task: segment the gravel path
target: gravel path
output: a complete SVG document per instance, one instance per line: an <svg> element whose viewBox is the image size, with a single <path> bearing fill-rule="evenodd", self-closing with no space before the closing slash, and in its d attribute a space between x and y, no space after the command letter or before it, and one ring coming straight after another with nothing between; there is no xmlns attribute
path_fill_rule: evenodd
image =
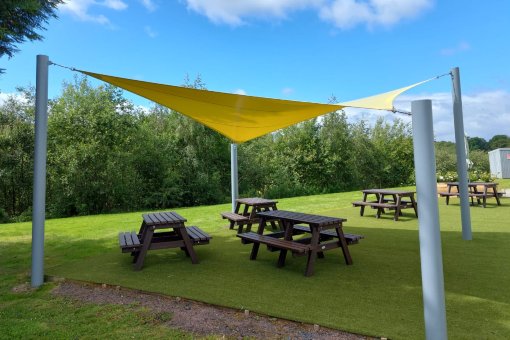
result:
<svg viewBox="0 0 510 340"><path fill-rule="evenodd" d="M173 315L171 320L167 322L167 326L190 332L198 336L214 335L237 339L248 337L256 339L344 339L348 340L367 339L371 338L322 327L269 317L253 313L210 305L190 300L147 293L113 286L88 284L66 281L61 281L52 292L54 295L61 296L87 303L102 304L136 304L148 308L156 313L167 312Z"/></svg>

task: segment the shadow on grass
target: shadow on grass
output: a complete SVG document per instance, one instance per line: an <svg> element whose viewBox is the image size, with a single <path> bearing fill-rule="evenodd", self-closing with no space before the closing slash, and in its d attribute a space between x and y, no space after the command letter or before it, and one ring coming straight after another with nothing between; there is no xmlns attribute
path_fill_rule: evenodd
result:
<svg viewBox="0 0 510 340"><path fill-rule="evenodd" d="M317 260L314 277L304 277L306 257L288 257L285 268L276 268L278 253L268 252L262 245L256 262L248 260L252 245L243 245L233 231L223 229L212 233L211 244L195 247L200 263L194 266L180 249L149 251L143 270L136 272L132 269L131 255L121 253L113 240L84 240L54 239L48 247L48 260L54 264L47 269L48 274L79 280L115 285L187 298L239 309L247 309L269 315L327 326L357 333L395 338L424 338L418 234L416 230L380 228L359 228L348 225L347 232L362 234L367 238L349 248L355 265L346 266L340 248L326 253L326 258ZM508 288L510 280L508 266L510 237L508 233L474 233L472 242L463 241L457 232L447 231L442 234L448 327L449 336L455 338L504 338L510 338L510 294ZM357 223L366 225L372 218L368 216ZM73 257L66 257L66 252L72 248Z"/></svg>

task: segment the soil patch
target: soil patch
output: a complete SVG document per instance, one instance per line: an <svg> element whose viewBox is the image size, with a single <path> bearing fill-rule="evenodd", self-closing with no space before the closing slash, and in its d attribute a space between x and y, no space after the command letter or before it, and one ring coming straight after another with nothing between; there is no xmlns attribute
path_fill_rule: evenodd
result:
<svg viewBox="0 0 510 340"><path fill-rule="evenodd" d="M52 294L87 303L104 304L140 305L155 313L169 313L173 316L166 324L171 327L186 331L198 336L216 335L215 336L238 339L248 338L259 339L344 339L348 340L367 339L375 339L368 337L344 332L337 330L265 316L247 311L243 311L215 306L176 297L171 297L132 290L117 286L99 285L67 281L62 281L53 289Z"/></svg>

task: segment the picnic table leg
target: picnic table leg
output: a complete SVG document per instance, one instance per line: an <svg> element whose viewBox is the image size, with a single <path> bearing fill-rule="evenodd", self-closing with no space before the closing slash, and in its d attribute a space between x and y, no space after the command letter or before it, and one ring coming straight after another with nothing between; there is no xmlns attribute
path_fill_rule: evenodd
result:
<svg viewBox="0 0 510 340"><path fill-rule="evenodd" d="M293 225L291 222L287 221L288 222L284 222L284 230L285 228L284 236L284 240L288 240L288 241L292 240L293 229ZM278 260L277 267L282 267L285 265L285 261L287 253L287 249L281 249L280 252Z"/></svg>
<svg viewBox="0 0 510 340"><path fill-rule="evenodd" d="M411 203L413 207L415 214L416 217L418 217L418 213L417 206L416 202L414 198L414 194L413 193L410 197Z"/></svg>
<svg viewBox="0 0 510 340"><path fill-rule="evenodd" d="M143 243L141 248L137 255L135 255L134 259L135 263L134 264L134 268L137 272L139 269L140 271L143 266L145 257L150 246L154 232L154 226L144 228L142 233L143 237L142 238Z"/></svg>
<svg viewBox="0 0 510 340"><path fill-rule="evenodd" d="M244 226L243 222L239 222L238 227L237 234L239 234L243 233L243 230ZM248 232L249 230L247 229L246 231Z"/></svg>
<svg viewBox="0 0 510 340"><path fill-rule="evenodd" d="M308 253L307 262L305 272L305 276L312 276L314 271L314 266L318 253L320 234L319 230L317 228L310 226L311 232L312 232L312 236L310 244L310 249Z"/></svg>
<svg viewBox="0 0 510 340"><path fill-rule="evenodd" d="M447 195L446 198L446 205L449 205L449 201L450 195ZM452 186L451 185L447 185L448 187L448 193L451 193L451 190Z"/></svg>
<svg viewBox="0 0 510 340"><path fill-rule="evenodd" d="M395 221L398 221L399 216L401 212L400 206L401 204L401 196L399 195L398 197L397 195L396 204L394 218Z"/></svg>
<svg viewBox="0 0 510 340"><path fill-rule="evenodd" d="M276 205L271 205L273 206L269 206L265 207L263 211L266 211L277 210L276 207ZM274 220L271 220L270 223L273 230L277 230L278 229Z"/></svg>
<svg viewBox="0 0 510 340"><path fill-rule="evenodd" d="M363 216L365 207L366 206L362 205L360 207L360 216ZM363 193L363 202L366 202L368 194L367 193Z"/></svg>
<svg viewBox="0 0 510 340"><path fill-rule="evenodd" d="M344 257L345 261L347 265L352 265L353 263L348 247L347 242L346 242L342 227L342 224L340 224L335 228L337 233Z"/></svg>
<svg viewBox="0 0 510 340"><path fill-rule="evenodd" d="M285 249L281 249L280 252L277 264L277 267L281 268L282 267L285 265L285 261L287 253L287 250Z"/></svg>
<svg viewBox="0 0 510 340"><path fill-rule="evenodd" d="M378 203L384 203L384 195L382 194L376 194L377 199ZM383 208L377 207L377 209L376 218L380 218L380 215L385 213Z"/></svg>
<svg viewBox="0 0 510 340"><path fill-rule="evenodd" d="M492 187L494 195L496 199L497 204L498 206L501 205L500 201L496 187L497 186L494 186Z"/></svg>
<svg viewBox="0 0 510 340"><path fill-rule="evenodd" d="M145 223L146 222L142 222L138 235L140 243L143 245L144 243L145 236L147 232L147 227ZM132 263L136 263L140 254L141 249L140 248L135 251L131 253L132 258L133 256Z"/></svg>
<svg viewBox="0 0 510 340"><path fill-rule="evenodd" d="M199 263L198 258L194 250L193 245L189 236L185 228L186 227L181 227L175 229L177 233L182 239L184 241L185 249L184 249L187 256L189 256L191 259L192 264L197 264Z"/></svg>
<svg viewBox="0 0 510 340"><path fill-rule="evenodd" d="M401 203L402 196L399 195L393 195L394 202L398 201L397 200L397 198L400 202ZM402 216L403 215L402 211L403 210L399 208L399 216ZM398 196L398 199L397 197Z"/></svg>
<svg viewBox="0 0 510 340"><path fill-rule="evenodd" d="M485 198L487 193L487 189L485 185L484 187L484 191L483 206L485 209ZM476 194L480 193L479 192L476 185L475 184L473 191ZM476 195L477 204L480 205L480 200L479 196ZM473 197L472 199L473 204L474 206Z"/></svg>
<svg viewBox="0 0 510 340"><path fill-rule="evenodd" d="M252 250L250 256L250 260L256 260L257 254L258 256L258 252L260 245L260 243L258 242L253 242ZM263 233L265 226L265 217L261 217L259 221L259 226L257 232L259 235L263 235Z"/></svg>
<svg viewBox="0 0 510 340"><path fill-rule="evenodd" d="M487 191L488 189L486 185L484 185L484 189L482 201L483 207L484 208L486 207L486 203ZM480 204L480 201L478 196L477 195L478 204ZM475 186L475 188L475 193L477 190Z"/></svg>
<svg viewBox="0 0 510 340"><path fill-rule="evenodd" d="M236 202L236 206L234 212L234 213L238 214L240 209L240 203L238 202ZM231 220L230 223L229 229L234 229L235 225L235 221ZM238 229L238 233L240 233L239 231Z"/></svg>

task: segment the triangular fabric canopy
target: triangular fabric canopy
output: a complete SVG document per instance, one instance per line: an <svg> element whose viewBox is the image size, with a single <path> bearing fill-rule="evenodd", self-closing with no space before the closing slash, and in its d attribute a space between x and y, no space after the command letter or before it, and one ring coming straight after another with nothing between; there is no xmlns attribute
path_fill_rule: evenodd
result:
<svg viewBox="0 0 510 340"><path fill-rule="evenodd" d="M404 92L414 87L437 78L432 78L427 80L416 83L415 84L398 89L380 94L351 101L339 103L339 105L346 107L362 108L382 110L386 110L390 111L394 110L393 102L395 98Z"/></svg>
<svg viewBox="0 0 510 340"><path fill-rule="evenodd" d="M330 104L325 104L275 99L226 93L153 83L78 70L82 73L109 83L139 95L174 110L195 120L215 130L236 143L241 143L291 125L347 107L359 107L371 109L393 110L392 105L394 98L403 92L424 82L422 82L379 95L346 103Z"/></svg>

